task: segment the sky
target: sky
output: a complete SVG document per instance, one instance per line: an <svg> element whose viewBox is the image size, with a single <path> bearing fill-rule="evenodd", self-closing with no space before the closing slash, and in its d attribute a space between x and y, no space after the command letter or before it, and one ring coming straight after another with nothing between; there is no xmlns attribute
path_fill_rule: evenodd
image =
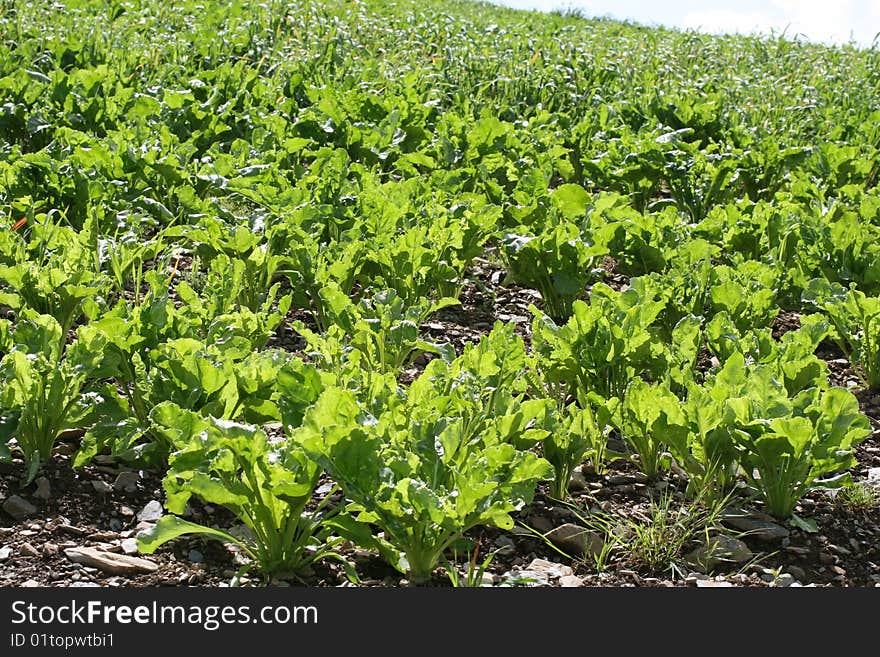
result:
<svg viewBox="0 0 880 657"><path fill-rule="evenodd" d="M853 41L861 46L869 47L880 32L880 0L593 0L490 0L498 4L519 8L544 10L579 8L585 16L604 16L635 21L647 25L656 24L696 30L709 33L780 34L816 42L841 44ZM876 44L880 48L880 36Z"/></svg>

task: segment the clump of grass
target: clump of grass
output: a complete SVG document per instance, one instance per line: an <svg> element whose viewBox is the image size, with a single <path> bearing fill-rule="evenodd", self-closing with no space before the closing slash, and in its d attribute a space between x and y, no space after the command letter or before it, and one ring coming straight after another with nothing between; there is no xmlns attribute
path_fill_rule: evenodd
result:
<svg viewBox="0 0 880 657"><path fill-rule="evenodd" d="M834 497L834 505L844 512L851 514L867 513L880 505L880 490L863 482L858 482L840 489Z"/></svg>
<svg viewBox="0 0 880 657"><path fill-rule="evenodd" d="M710 535L718 531L720 524L719 518L729 498L713 499L706 494L699 495L693 500L687 502L677 500L673 493L664 492L656 499L652 499L646 508L640 509L629 515L611 512L599 511L583 515L580 520L588 530L596 532L603 537L604 547L598 554L590 555L597 572L607 571L612 565L655 575L666 573L683 576L688 569L681 565L684 555L693 545L707 541Z"/></svg>

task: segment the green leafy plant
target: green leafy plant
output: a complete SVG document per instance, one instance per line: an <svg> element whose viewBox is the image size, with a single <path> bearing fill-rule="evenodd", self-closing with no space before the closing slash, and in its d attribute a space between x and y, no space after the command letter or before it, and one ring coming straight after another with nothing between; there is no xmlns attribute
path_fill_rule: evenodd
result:
<svg viewBox="0 0 880 657"><path fill-rule="evenodd" d="M168 441L176 447L169 460L169 470L164 482L167 498L166 507L173 515L164 516L153 528L138 535L138 548L148 555L164 544L180 536L195 534L233 543L241 548L263 574L296 573L315 561L326 558L341 558L334 550L340 543L328 521L337 511L328 506L332 497L326 495L314 510L306 511L306 505L311 501L321 469L303 453L295 438L269 439L265 432L253 426L200 416L169 403L155 407L153 414L154 421L168 436ZM189 499L194 496L205 502L227 508L248 530L244 534L196 524L180 518Z"/></svg>
<svg viewBox="0 0 880 657"><path fill-rule="evenodd" d="M83 427L96 400L86 392L87 383L101 361L104 344L100 337L81 334L79 338L62 351L61 326L54 318L24 310L6 342L11 343L9 352L0 360L0 378L4 383L0 393L0 458L10 458L10 440L24 456L25 470L22 476L24 484L30 483L37 474L40 463L50 459L57 436L66 429Z"/></svg>
<svg viewBox="0 0 880 657"><path fill-rule="evenodd" d="M552 466L531 452L516 446L536 443L545 433L528 427L544 406L521 401L510 392L492 385L505 370L506 353L488 348L505 335L500 328L451 363L434 359L410 388L404 400L391 404L378 417L366 412L353 392L328 387L305 417L301 441L308 455L325 468L353 503L357 521L377 526L383 533L384 555L416 584L427 582L445 551L469 529L482 523L509 529L514 523L509 514L531 500L538 482L551 476ZM370 547L376 547L381 539L360 529L356 540ZM525 360L521 340L518 347L520 363ZM509 333L504 346L511 347Z"/></svg>
<svg viewBox="0 0 880 657"><path fill-rule="evenodd" d="M579 229L572 223L561 223L537 235L506 234L503 241L503 254L508 266L508 277L511 281L537 290L541 295L544 310L554 321L565 321L572 315L572 302L585 296L587 284L598 279L600 275L596 270L599 258L609 251L605 248L591 243L582 236Z"/></svg>

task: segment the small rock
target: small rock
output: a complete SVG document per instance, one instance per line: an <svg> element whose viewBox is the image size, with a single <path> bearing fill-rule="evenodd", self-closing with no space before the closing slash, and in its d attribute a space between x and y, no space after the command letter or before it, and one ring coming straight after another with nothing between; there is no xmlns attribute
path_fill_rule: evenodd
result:
<svg viewBox="0 0 880 657"><path fill-rule="evenodd" d="M820 552L818 556L819 561L823 564L828 565L835 563L836 557L830 553L824 552Z"/></svg>
<svg viewBox="0 0 880 657"><path fill-rule="evenodd" d="M59 546L57 544L50 542L45 542L42 547L43 554L46 556L53 556L57 555L60 550Z"/></svg>
<svg viewBox="0 0 880 657"><path fill-rule="evenodd" d="M139 552L137 540L134 538L127 538L121 541L121 547L124 553L128 555L136 554Z"/></svg>
<svg viewBox="0 0 880 657"><path fill-rule="evenodd" d="M137 491L137 485L139 480L139 476L137 472L129 471L124 471L119 474L113 484L113 488L116 492L133 493Z"/></svg>
<svg viewBox="0 0 880 657"><path fill-rule="evenodd" d="M121 520L117 518L111 518L108 524L111 531L118 532L122 530L123 524Z"/></svg>
<svg viewBox="0 0 880 657"><path fill-rule="evenodd" d="M569 491L581 491L587 488L587 481L582 471L576 470L572 475L567 486Z"/></svg>
<svg viewBox="0 0 880 657"><path fill-rule="evenodd" d="M789 536L789 530L773 522L738 512L734 512L723 515L723 520L726 524L739 530L744 533L748 537L767 542L772 542L779 541Z"/></svg>
<svg viewBox="0 0 880 657"><path fill-rule="evenodd" d="M633 475L619 474L607 476L607 482L611 485L623 485L636 483L636 479Z"/></svg>
<svg viewBox="0 0 880 657"><path fill-rule="evenodd" d="M77 548L69 548L64 551L66 556L70 561L97 568L105 572L116 575L121 575L156 572L159 567L156 563L140 558L122 554L116 554L88 547L81 547Z"/></svg>
<svg viewBox="0 0 880 657"><path fill-rule="evenodd" d="M866 482L868 485L880 488L880 467L874 467L868 469L867 478Z"/></svg>
<svg viewBox="0 0 880 657"><path fill-rule="evenodd" d="M96 492L100 494L108 494L113 492L113 487L105 481L101 480L92 480L90 483Z"/></svg>
<svg viewBox="0 0 880 657"><path fill-rule="evenodd" d="M604 541L598 533L589 531L583 527L570 523L565 523L546 534L546 538L555 546L573 557L579 558L588 555L592 557L600 554L604 546Z"/></svg>
<svg viewBox="0 0 880 657"><path fill-rule="evenodd" d="M785 572L777 576L774 584L778 587L787 587L792 585L795 581L794 576L790 573Z"/></svg>
<svg viewBox="0 0 880 657"><path fill-rule="evenodd" d="M685 556L685 562L696 570L707 572L724 563L731 563L740 564L749 561L753 555L751 551L744 542L730 536L719 534L709 538L707 543L696 548Z"/></svg>
<svg viewBox="0 0 880 657"><path fill-rule="evenodd" d="M5 547L0 548L0 561L4 561L9 558L12 553L12 548L8 546L3 546Z"/></svg>
<svg viewBox="0 0 880 657"><path fill-rule="evenodd" d="M509 536L503 535L494 540L494 544L498 547L497 553L502 556L508 556L516 553L516 544Z"/></svg>
<svg viewBox="0 0 880 657"><path fill-rule="evenodd" d="M28 579L19 586L27 588L34 588L39 587L42 585L40 583L33 579Z"/></svg>
<svg viewBox="0 0 880 657"><path fill-rule="evenodd" d="M572 575L566 575L559 578L559 586L565 588L569 588L582 587L585 585L584 580L579 577Z"/></svg>
<svg viewBox="0 0 880 657"><path fill-rule="evenodd" d="M573 571L571 567L537 558L526 566L525 570L539 575L545 578L560 578L566 576L573 575Z"/></svg>
<svg viewBox="0 0 880 657"><path fill-rule="evenodd" d="M734 587L732 583L728 581L722 581L710 580L697 580L696 583L697 588L727 588Z"/></svg>
<svg viewBox="0 0 880 657"><path fill-rule="evenodd" d="M489 587L494 586L495 582L495 575L488 572L484 572L481 577L481 587Z"/></svg>
<svg viewBox="0 0 880 657"><path fill-rule="evenodd" d="M137 515L137 519L141 522L155 522L162 518L163 514L163 506L159 501L153 500L148 503L145 506Z"/></svg>
<svg viewBox="0 0 880 657"><path fill-rule="evenodd" d="M528 522L531 527L542 534L546 534L553 529L553 524L546 516L536 515L529 518Z"/></svg>
<svg viewBox="0 0 880 657"><path fill-rule="evenodd" d="M19 549L20 553L24 556L33 557L40 557L40 552L31 544L26 542L21 545Z"/></svg>
<svg viewBox="0 0 880 657"><path fill-rule="evenodd" d="M50 482L46 477L42 476L36 479L36 489L34 493L34 497L44 500L47 500L51 498L51 487Z"/></svg>
<svg viewBox="0 0 880 657"><path fill-rule="evenodd" d="M16 520L21 520L30 516L37 512L37 508L27 500L18 495L14 495L5 500L2 509Z"/></svg>
<svg viewBox="0 0 880 657"><path fill-rule="evenodd" d="M807 576L803 568L795 565L790 565L786 567L786 571L790 574L797 580L802 582L806 580Z"/></svg>
<svg viewBox="0 0 880 657"><path fill-rule="evenodd" d="M195 549L193 549L188 552L187 559L192 563L201 563L204 561L204 557L202 553Z"/></svg>
<svg viewBox="0 0 880 657"><path fill-rule="evenodd" d="M134 512L129 506L122 505L119 509L119 514L124 517L134 517Z"/></svg>

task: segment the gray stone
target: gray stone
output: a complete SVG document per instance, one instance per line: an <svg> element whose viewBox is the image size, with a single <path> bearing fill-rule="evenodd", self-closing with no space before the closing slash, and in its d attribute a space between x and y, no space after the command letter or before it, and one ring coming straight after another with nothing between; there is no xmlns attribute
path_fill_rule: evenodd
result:
<svg viewBox="0 0 880 657"><path fill-rule="evenodd" d="M788 537L790 532L784 527L771 521L744 514L740 512L734 512L722 516L724 523L744 533L745 536L767 542L776 542Z"/></svg>
<svg viewBox="0 0 880 657"><path fill-rule="evenodd" d="M121 548L125 554L130 555L137 554L139 551L138 546L137 539L133 538L127 538L121 541Z"/></svg>
<svg viewBox="0 0 880 657"><path fill-rule="evenodd" d="M108 494L113 492L113 487L105 481L99 480L92 480L90 483L96 492L100 494Z"/></svg>
<svg viewBox="0 0 880 657"><path fill-rule="evenodd" d="M546 534L553 529L553 525L550 519L544 516L536 515L529 518L528 523L531 527L542 534Z"/></svg>
<svg viewBox="0 0 880 657"><path fill-rule="evenodd" d="M555 579L574 574L572 568L565 565L556 563L542 559L536 558L526 566L525 571L535 573L546 579Z"/></svg>
<svg viewBox="0 0 880 657"><path fill-rule="evenodd" d="M626 474L615 474L607 477L607 482L611 485L624 485L629 484L636 483L636 479L634 476Z"/></svg>
<svg viewBox="0 0 880 657"><path fill-rule="evenodd" d="M140 558L122 554L117 554L88 547L66 548L64 554L70 561L92 567L114 575L123 575L155 572L160 567L156 563Z"/></svg>
<svg viewBox="0 0 880 657"><path fill-rule="evenodd" d="M123 525L122 521L118 518L111 518L108 524L110 529L114 532L118 532L122 530Z"/></svg>
<svg viewBox="0 0 880 657"><path fill-rule="evenodd" d="M137 472L129 471L124 471L119 474L114 482L113 487L116 492L133 493L137 491L137 485L139 480L139 476Z"/></svg>
<svg viewBox="0 0 880 657"><path fill-rule="evenodd" d="M503 535L494 540L494 544L498 548L497 553L502 556L508 556L516 553L516 544L509 536Z"/></svg>
<svg viewBox="0 0 880 657"><path fill-rule="evenodd" d="M734 587L732 583L728 581L704 580L697 580L696 583L697 588L727 588Z"/></svg>
<svg viewBox="0 0 880 657"><path fill-rule="evenodd" d="M791 574L795 579L802 582L806 580L806 573L803 568L795 565L790 565L786 567L787 572Z"/></svg>
<svg viewBox="0 0 880 657"><path fill-rule="evenodd" d="M202 553L195 549L193 549L188 552L188 557L187 555L188 560L192 563L201 563L204 561L204 557Z"/></svg>
<svg viewBox="0 0 880 657"><path fill-rule="evenodd" d="M55 543L49 542L43 543L42 550L43 554L47 556L52 556L57 555L60 550L59 546Z"/></svg>
<svg viewBox="0 0 880 657"><path fill-rule="evenodd" d="M34 497L44 500L47 500L51 498L51 485L49 480L45 477L42 476L36 479L36 489L34 493Z"/></svg>
<svg viewBox="0 0 880 657"><path fill-rule="evenodd" d="M601 553L605 542L598 533L590 531L583 527L570 523L566 523L554 529L545 535L546 539L559 549L573 557L578 558L588 555L592 557Z"/></svg>
<svg viewBox="0 0 880 657"><path fill-rule="evenodd" d="M581 471L577 470L572 474L568 484L568 491L581 491L587 488L588 483L585 477Z"/></svg>
<svg viewBox="0 0 880 657"><path fill-rule="evenodd" d="M490 587L494 586L495 582L495 575L488 572L484 572L481 577L481 587Z"/></svg>
<svg viewBox="0 0 880 657"><path fill-rule="evenodd" d="M795 577L790 573L783 573L777 576L775 580L775 585L778 587L786 587L790 586L795 583Z"/></svg>
<svg viewBox="0 0 880 657"><path fill-rule="evenodd" d="M9 558L12 553L12 548L8 546L3 546L5 547L0 548L0 561L4 561Z"/></svg>
<svg viewBox="0 0 880 657"><path fill-rule="evenodd" d="M708 572L719 565L727 563L740 564L747 562L752 558L753 554L744 542L726 535L720 534L709 538L707 542L688 553L685 557L685 561L690 567L702 572Z"/></svg>
<svg viewBox="0 0 880 657"><path fill-rule="evenodd" d="M137 515L138 522L155 522L162 518L163 514L163 506L159 501L153 500L148 503L145 506Z"/></svg>
<svg viewBox="0 0 880 657"><path fill-rule="evenodd" d="M582 587L585 585L584 580L579 577L572 575L566 575L559 578L559 586L565 588L569 588Z"/></svg>
<svg viewBox="0 0 880 657"><path fill-rule="evenodd" d="M22 497L17 495L13 495L5 500L2 509L16 520L21 520L30 516L37 512L37 508L27 500Z"/></svg>

